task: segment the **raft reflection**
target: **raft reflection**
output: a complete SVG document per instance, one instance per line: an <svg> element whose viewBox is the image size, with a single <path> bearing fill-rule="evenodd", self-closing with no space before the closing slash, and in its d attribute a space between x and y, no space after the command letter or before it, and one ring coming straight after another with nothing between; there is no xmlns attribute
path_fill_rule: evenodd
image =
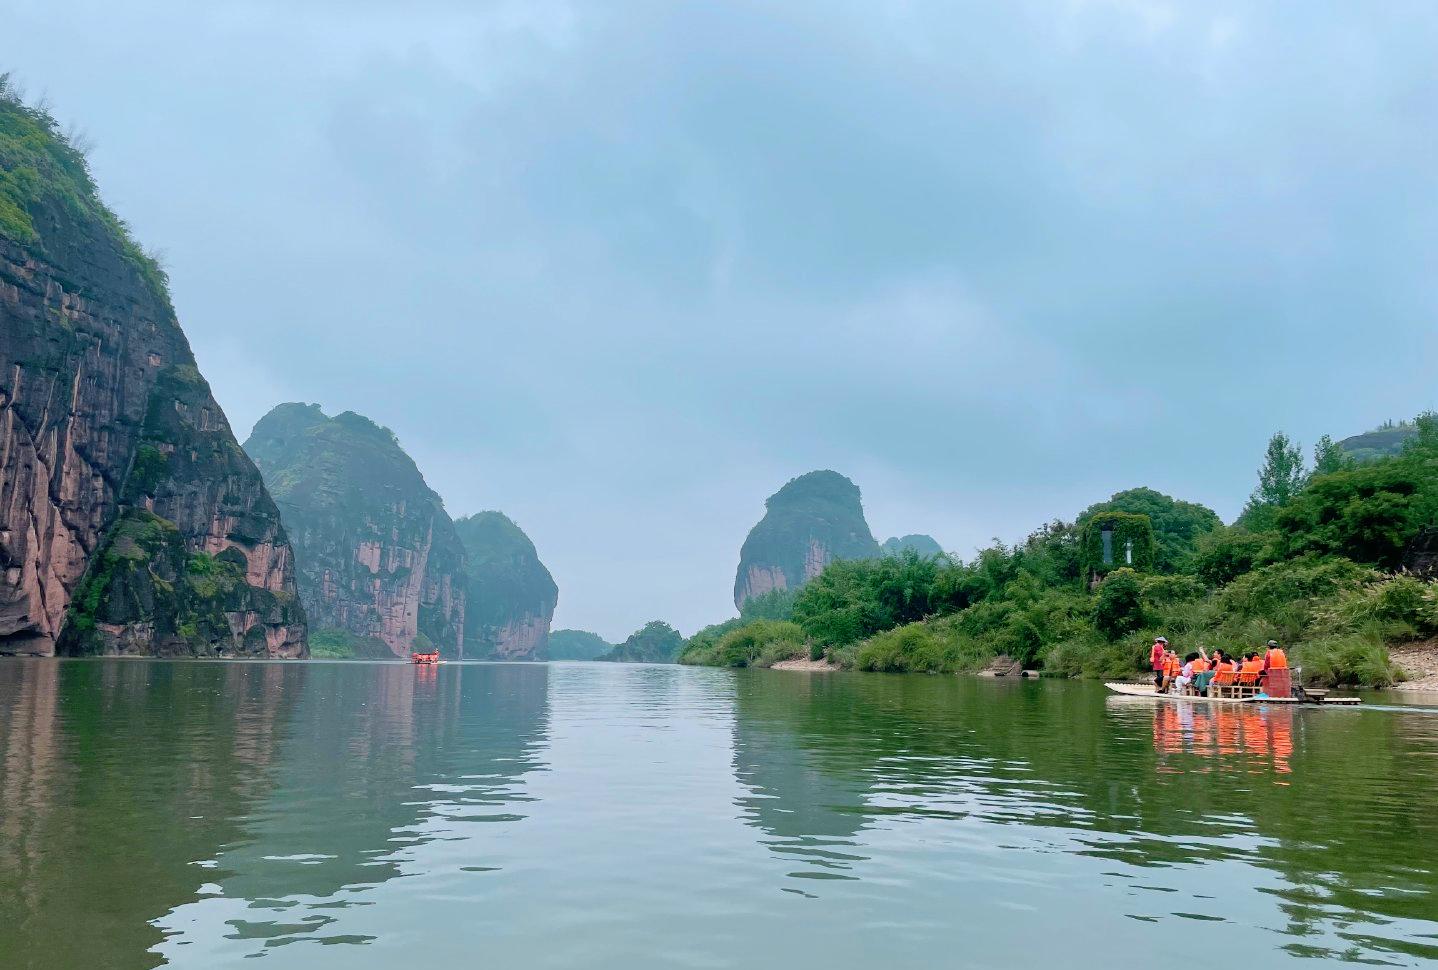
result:
<svg viewBox="0 0 1438 970"><path fill-rule="evenodd" d="M1153 748L1161 755L1182 753L1199 755L1212 759L1195 764L1184 762L1182 767L1162 761L1160 768L1168 771L1243 770L1258 774L1271 770L1281 775L1290 774L1294 748L1295 711L1288 707L1249 705L1197 705L1193 703L1157 703L1153 724Z"/></svg>

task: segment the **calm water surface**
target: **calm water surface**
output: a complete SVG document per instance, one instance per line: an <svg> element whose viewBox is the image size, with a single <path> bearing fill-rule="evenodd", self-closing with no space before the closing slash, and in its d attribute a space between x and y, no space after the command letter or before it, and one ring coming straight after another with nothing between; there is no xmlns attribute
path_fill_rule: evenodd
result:
<svg viewBox="0 0 1438 970"><path fill-rule="evenodd" d="M1194 710L1107 697L1098 684L860 675L816 675L600 664L474 665L312 664L12 661L0 663L0 966L44 968L217 967L444 967L935 967L1290 966L1305 957L1411 967L1438 959L1438 712L1419 710Z"/></svg>

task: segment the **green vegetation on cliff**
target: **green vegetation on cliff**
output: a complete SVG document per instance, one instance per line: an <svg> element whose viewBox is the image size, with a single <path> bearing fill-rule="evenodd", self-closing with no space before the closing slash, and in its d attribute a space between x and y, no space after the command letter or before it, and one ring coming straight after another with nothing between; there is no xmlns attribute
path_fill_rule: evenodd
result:
<svg viewBox="0 0 1438 970"><path fill-rule="evenodd" d="M1383 686L1396 677L1386 646L1438 633L1438 580L1393 571L1414 564L1438 515L1438 418L1420 417L1403 452L1394 456L1322 473L1294 472L1287 439L1271 446L1257 494L1267 528L1223 527L1211 510L1146 489L1125 490L1083 512L1076 523L1057 521L1043 526L1018 545L986 548L969 562L926 559L911 551L895 557L834 563L796 594L789 617L732 620L700 631L687 642L681 662L736 666L763 665L802 651L860 671L977 671L1001 654L1060 676L1127 676L1140 669L1153 636L1164 633L1182 654L1199 646L1253 650L1272 637L1285 644L1310 681ZM1142 517L1154 538L1153 568L1116 567L1094 586L1085 565L1092 524L1103 516Z"/></svg>
<svg viewBox="0 0 1438 970"><path fill-rule="evenodd" d="M615 646L596 634L587 631L564 629L551 631L547 647L548 658L552 660L576 660L585 661L594 660L613 650Z"/></svg>
<svg viewBox="0 0 1438 970"><path fill-rule="evenodd" d="M466 551L466 609L464 631L466 658L542 659L558 594L557 586L527 535L510 518L494 510L456 519L455 528Z"/></svg>
<svg viewBox="0 0 1438 970"><path fill-rule="evenodd" d="M741 608L747 599L774 589L795 589L819 573L828 563L838 560L865 558L879 555L879 548L865 520L859 490L853 482L832 470L813 471L790 481L766 501L766 514L748 535L742 547L734 590L735 605Z"/></svg>
<svg viewBox="0 0 1438 970"><path fill-rule="evenodd" d="M158 300L169 307L167 276L155 258L145 253L132 237L128 228L101 200L83 151L60 131L58 123L45 109L24 105L9 73L0 73L0 235L35 251L38 255L63 263L65 254L36 227L36 214L60 208L76 223L94 225L115 240L122 254L147 283Z"/></svg>
<svg viewBox="0 0 1438 970"><path fill-rule="evenodd" d="M187 551L183 535L173 523L141 508L128 508L109 531L105 543L93 558L72 600L72 612L62 637L61 652L72 656L112 652L166 656L239 657L267 655L270 629L280 630L303 621L294 597L248 585L244 556L232 547L216 555ZM145 638L119 636L118 642L100 637L101 624L119 630L138 617L144 617Z"/></svg>
<svg viewBox="0 0 1438 970"><path fill-rule="evenodd" d="M683 637L667 623L655 620L648 623L608 653L596 658L601 661L619 662L674 663L685 642Z"/></svg>
<svg viewBox="0 0 1438 970"><path fill-rule="evenodd" d="M1388 421L1373 430L1341 440L1336 447L1356 462L1366 462L1395 456L1401 453L1408 442L1418 434L1416 423L1409 421L1396 422Z"/></svg>

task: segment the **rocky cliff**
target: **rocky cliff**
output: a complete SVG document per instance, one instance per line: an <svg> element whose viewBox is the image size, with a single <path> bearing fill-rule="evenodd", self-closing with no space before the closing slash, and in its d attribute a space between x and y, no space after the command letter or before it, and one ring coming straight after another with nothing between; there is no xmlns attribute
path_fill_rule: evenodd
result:
<svg viewBox="0 0 1438 970"><path fill-rule="evenodd" d="M297 601L291 549L274 504L201 375L168 298L164 276L99 200L82 156L56 134L53 119L8 97L0 78L0 571L0 653L106 653L293 657L305 655L305 617Z"/></svg>
<svg viewBox="0 0 1438 970"><path fill-rule="evenodd" d="M455 526L466 553L466 584L467 602L464 631L465 655L472 659L525 660L545 659L550 625L557 602L558 588L527 535L510 519L497 511L487 511L457 520Z"/></svg>
<svg viewBox="0 0 1438 970"><path fill-rule="evenodd" d="M734 589L734 604L742 609L745 600L777 589L796 588L820 573L833 560L875 557L881 553L864 517L859 489L852 481L834 471L813 471L790 481L766 501L766 514L749 534L742 548Z"/></svg>
<svg viewBox="0 0 1438 970"><path fill-rule="evenodd" d="M345 634L357 656L407 656L411 649L435 646L448 657L461 657L465 607L463 548L442 503L390 431L351 411L328 418L318 405L290 403L278 405L258 422L244 447L263 473L294 545L299 575L299 593L316 634Z"/></svg>

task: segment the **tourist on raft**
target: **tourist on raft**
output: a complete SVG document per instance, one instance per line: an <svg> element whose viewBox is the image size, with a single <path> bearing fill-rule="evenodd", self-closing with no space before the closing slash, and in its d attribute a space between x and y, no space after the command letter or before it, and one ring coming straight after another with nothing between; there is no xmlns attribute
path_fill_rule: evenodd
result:
<svg viewBox="0 0 1438 970"><path fill-rule="evenodd" d="M1161 692L1164 686L1166 666L1166 657L1168 641L1164 636L1157 636L1154 641L1151 651L1150 658L1151 668L1154 674L1154 684L1156 692Z"/></svg>

